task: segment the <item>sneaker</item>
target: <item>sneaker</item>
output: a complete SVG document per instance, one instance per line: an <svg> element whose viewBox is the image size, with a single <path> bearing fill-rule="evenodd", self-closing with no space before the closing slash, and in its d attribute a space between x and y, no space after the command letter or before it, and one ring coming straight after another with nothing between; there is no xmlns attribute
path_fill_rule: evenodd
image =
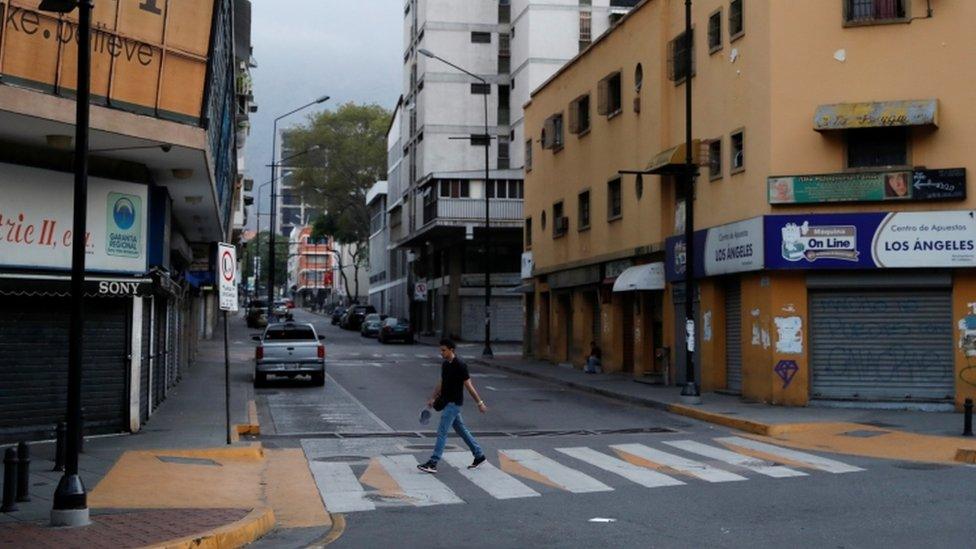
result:
<svg viewBox="0 0 976 549"><path fill-rule="evenodd" d="M475 457L473 462L469 467L468 465L468 469L474 469L486 461L486 457L482 455L483 456Z"/></svg>
<svg viewBox="0 0 976 549"><path fill-rule="evenodd" d="M436 474L437 470L437 463L431 460L429 460L425 463L417 465L417 468L422 471L432 474Z"/></svg>

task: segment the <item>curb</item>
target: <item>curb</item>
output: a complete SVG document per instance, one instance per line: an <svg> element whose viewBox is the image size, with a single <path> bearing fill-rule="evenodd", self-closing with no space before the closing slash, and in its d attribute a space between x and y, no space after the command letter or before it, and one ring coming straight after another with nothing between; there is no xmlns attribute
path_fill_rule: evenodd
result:
<svg viewBox="0 0 976 549"><path fill-rule="evenodd" d="M215 459L239 459L253 461L264 460L264 450L261 443L252 443L246 446L236 446L215 448L199 449L165 449L151 450L145 451L152 454L196 458L201 457Z"/></svg>
<svg viewBox="0 0 976 549"><path fill-rule="evenodd" d="M149 546L152 549L212 549L234 547L241 547L255 541L271 531L275 524L274 512L269 508L258 508L253 510L241 520L200 534Z"/></svg>
<svg viewBox="0 0 976 549"><path fill-rule="evenodd" d="M238 441L240 436L244 436L248 435L253 436L261 435L260 424L258 417L257 409L255 400L252 399L248 401L248 423L242 424L237 424L233 426L234 434L236 434Z"/></svg>
<svg viewBox="0 0 976 549"><path fill-rule="evenodd" d="M955 457L955 461L962 463L976 465L976 450L964 449L958 449Z"/></svg>

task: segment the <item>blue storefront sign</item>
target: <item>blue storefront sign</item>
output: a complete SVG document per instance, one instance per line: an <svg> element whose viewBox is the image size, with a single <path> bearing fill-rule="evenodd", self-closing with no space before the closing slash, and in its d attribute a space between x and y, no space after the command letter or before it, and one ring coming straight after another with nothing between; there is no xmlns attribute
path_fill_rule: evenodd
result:
<svg viewBox="0 0 976 549"><path fill-rule="evenodd" d="M710 231L728 235L722 227L696 232L695 273L697 277L753 270L928 268L976 267L976 212L965 210L927 212L877 212L763 216L763 238L729 239L726 247L705 246ZM680 237L672 237L666 241L666 272L669 282L680 280L684 275L684 240ZM735 268L722 270L713 265L716 259L727 257L730 249L735 252ZM750 220L723 228L755 222ZM763 257L761 263L748 255ZM716 258L709 258L706 254L717 252Z"/></svg>

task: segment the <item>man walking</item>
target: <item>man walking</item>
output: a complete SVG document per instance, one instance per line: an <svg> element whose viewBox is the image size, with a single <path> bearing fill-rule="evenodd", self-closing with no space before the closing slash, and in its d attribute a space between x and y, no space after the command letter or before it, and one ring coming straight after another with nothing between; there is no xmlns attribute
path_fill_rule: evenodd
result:
<svg viewBox="0 0 976 549"><path fill-rule="evenodd" d="M473 469L482 464L486 459L480 446L464 424L461 414L461 407L463 403L463 388L467 390L476 403L481 414L488 412L485 403L479 396L470 378L467 366L457 357L455 343L448 338L440 341L440 353L443 359L440 381L426 404L442 412L438 428L436 443L432 456L426 463L418 465L418 469L425 472L435 474L437 470L437 465L442 456L447 440L448 429L452 428L464 441L474 456L474 461L468 468Z"/></svg>

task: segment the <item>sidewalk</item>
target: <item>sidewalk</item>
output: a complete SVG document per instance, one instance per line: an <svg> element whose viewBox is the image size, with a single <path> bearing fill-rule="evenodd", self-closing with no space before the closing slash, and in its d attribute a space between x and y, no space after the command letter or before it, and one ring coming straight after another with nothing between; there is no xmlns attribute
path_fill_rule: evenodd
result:
<svg viewBox="0 0 976 549"><path fill-rule="evenodd" d="M640 405L663 410L700 420L732 428L796 448L901 460L976 464L976 438L959 436L963 429L963 414L895 410L776 406L745 401L737 396L714 393L703 394L701 405L684 405L680 398L680 388L641 383L628 374L588 374L567 365L555 365L548 362L496 355L495 359L473 359L474 363Z"/></svg>
<svg viewBox="0 0 976 549"><path fill-rule="evenodd" d="M250 333L239 316L230 318L231 414L235 443L227 446L225 433L223 327L217 327L214 340L200 342L197 359L138 434L86 438L79 471L87 487L93 525L84 528L60 530L47 527L53 494L61 474L53 472L53 442L32 444L31 503L21 503L18 512L0 515L0 547L133 547L154 546L177 547L240 547L260 537L276 526L326 526L330 524L300 449L266 450L259 444L237 439L259 432L253 399Z"/></svg>

